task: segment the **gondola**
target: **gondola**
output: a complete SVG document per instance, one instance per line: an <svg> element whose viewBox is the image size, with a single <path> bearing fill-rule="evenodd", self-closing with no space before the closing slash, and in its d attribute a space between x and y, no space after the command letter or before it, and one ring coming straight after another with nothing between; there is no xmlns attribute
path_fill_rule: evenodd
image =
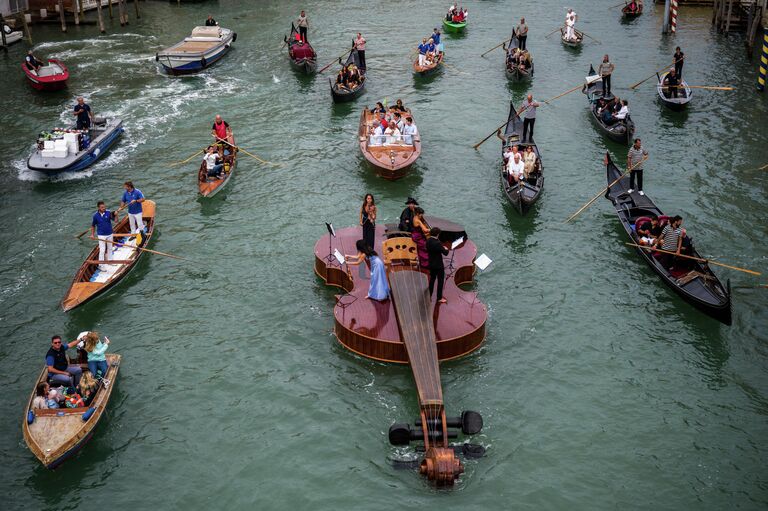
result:
<svg viewBox="0 0 768 511"><path fill-rule="evenodd" d="M65 88L69 77L69 73L67 68L62 61L55 59L47 59L47 65L40 66L38 70L30 69L25 61L21 66L31 87L37 90L44 91L57 91Z"/></svg>
<svg viewBox="0 0 768 511"><path fill-rule="evenodd" d="M602 90L602 80L596 73L592 65L590 65L587 82L582 90L587 96L592 119L604 134L610 139L618 143L629 145L632 143L635 127L630 115L627 115L626 119L622 121L618 121L611 125L606 125L601 119L597 111L600 99L612 100L614 96L610 93L607 97L603 97Z"/></svg>
<svg viewBox="0 0 768 511"><path fill-rule="evenodd" d="M95 394L89 405L72 408L42 409L33 409L32 405L38 383L47 381L48 373L46 366L36 381L28 402L22 426L24 439L30 450L46 468L53 469L77 453L93 435L95 429L105 412L117 379L121 355L113 354L105 354L109 366L105 378L110 383L106 385L99 383Z"/></svg>
<svg viewBox="0 0 768 511"><path fill-rule="evenodd" d="M237 162L237 149L231 150L231 154L223 156L223 179L212 177L208 177L207 172L207 168L205 160L202 161L197 175L198 189L200 195L204 197L212 197L222 190L231 178L235 170Z"/></svg>
<svg viewBox="0 0 768 511"><path fill-rule="evenodd" d="M417 55L413 63L413 72L421 76L426 76L431 74L441 67L444 57L444 51L438 51L435 56L432 63L427 63L423 66L419 65L419 59Z"/></svg>
<svg viewBox="0 0 768 511"><path fill-rule="evenodd" d="M311 45L307 42L302 42L300 36L299 32L292 22L290 35L283 38L288 47L288 54L292 67L307 74L314 73L317 68L317 54Z"/></svg>
<svg viewBox="0 0 768 511"><path fill-rule="evenodd" d="M574 28L574 33L576 37L576 40L566 39L566 31L565 27L560 27L561 37L561 41L565 46L576 48L581 46L583 42L584 37L583 33L575 29Z"/></svg>
<svg viewBox="0 0 768 511"><path fill-rule="evenodd" d="M621 10L622 14L622 18L626 20L633 19L639 16L643 13L643 2L636 2L637 9L633 11L629 9L629 2Z"/></svg>
<svg viewBox="0 0 768 511"><path fill-rule="evenodd" d="M732 321L730 282L723 286L717 277L707 264L692 260L684 259L686 268L667 270L650 250L636 248L637 252L665 283L686 301L706 314L727 325L731 325ZM605 196L613 205L624 229L632 243L639 244L639 240L635 230L636 223L655 214L662 222L668 219L647 195L640 195L635 191L629 194L629 176L621 177L622 173L606 153L606 175L608 186ZM696 257L701 257L694 248L689 255Z"/></svg>
<svg viewBox="0 0 768 511"><path fill-rule="evenodd" d="M113 229L114 235L114 243L110 245L112 252L112 260L110 264L104 264L104 270L99 270L99 250L97 246L92 249L80 267L61 302L62 309L67 312L101 295L119 282L134 268L145 251L137 250L137 238L129 235L130 229L128 215L118 222ZM142 204L143 213L142 217L146 228L146 234L142 234L138 247L143 249L147 247L154 233L156 204L150 200L145 200Z"/></svg>
<svg viewBox="0 0 768 511"><path fill-rule="evenodd" d="M507 79L517 80L519 81L533 77L534 71L533 59L528 52L529 66L522 71L519 66L512 64L511 59L514 49L519 48L519 40L514 31L509 41L504 48L506 52L505 55L505 72Z"/></svg>
<svg viewBox="0 0 768 511"><path fill-rule="evenodd" d="M664 87L663 82L668 73L666 72L660 75L657 73L658 82L657 85L657 91L659 98L664 105L672 110L678 111L683 110L692 99L692 90L684 80L680 80L678 97L672 97L668 90Z"/></svg>
<svg viewBox="0 0 768 511"><path fill-rule="evenodd" d="M374 168L377 174L386 179L395 180L404 177L413 164L421 154L421 144L420 133L410 137L401 137L396 141L385 135L377 137L369 134L375 117L367 107L362 110L359 126L358 137L360 149L364 157ZM410 117L415 121L412 112L409 110L402 114L403 119Z"/></svg>
<svg viewBox="0 0 768 511"><path fill-rule="evenodd" d="M360 67L360 61L358 52L354 47L354 42L353 44L353 48L350 52L346 61L343 66L353 65L357 68L361 78L360 82L355 87L350 89L339 87L337 83L331 78L329 76L331 95L334 102L347 102L352 101L364 93L366 82L366 70Z"/></svg>
<svg viewBox="0 0 768 511"><path fill-rule="evenodd" d="M538 148L534 141L521 142L523 133L523 121L515 109L514 104L510 102L510 110L507 124L504 131L504 141L502 141L502 155L506 147L517 145L522 154L528 146L532 147L537 157L533 175L524 181L510 185L510 181L506 169L506 165L502 158L500 170L502 187L509 201L521 215L525 215L540 196L544 182L542 162Z"/></svg>

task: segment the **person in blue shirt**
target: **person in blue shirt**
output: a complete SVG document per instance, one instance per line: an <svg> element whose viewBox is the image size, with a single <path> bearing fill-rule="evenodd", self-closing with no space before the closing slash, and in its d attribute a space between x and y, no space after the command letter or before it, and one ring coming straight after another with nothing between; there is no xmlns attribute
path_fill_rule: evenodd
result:
<svg viewBox="0 0 768 511"><path fill-rule="evenodd" d="M74 108L74 114L77 119L76 129L80 130L83 129L89 129L92 121L93 117L90 106L84 102L84 97L77 97L77 104Z"/></svg>
<svg viewBox="0 0 768 511"><path fill-rule="evenodd" d="M419 51L418 60L418 65L422 67L425 65L426 54L428 47L427 40L428 39L424 38L421 44L418 45L418 53Z"/></svg>
<svg viewBox="0 0 768 511"><path fill-rule="evenodd" d="M438 28L434 28L433 33L431 37L434 43L438 48L439 51L442 51L441 44L441 34Z"/></svg>
<svg viewBox="0 0 768 511"><path fill-rule="evenodd" d="M143 222L143 211L142 204L145 200L144 196L140 190L135 188L132 181L127 181L123 184L125 189L121 201L121 209L127 206L131 233L146 232L145 226Z"/></svg>
<svg viewBox="0 0 768 511"><path fill-rule="evenodd" d="M117 212L107 210L105 203L102 201L98 201L97 206L98 210L94 214L92 219L91 238L99 240L99 261L107 261L111 260L113 236L112 222L117 220ZM99 269L105 269L100 264Z"/></svg>
<svg viewBox="0 0 768 511"><path fill-rule="evenodd" d="M68 343L63 343L60 335L54 335L51 340L51 346L46 354L46 362L48 374L48 378L51 383L57 385L63 385L76 388L82 375L82 370L80 366L76 364L70 364L66 354L68 349L73 347L79 342L77 339Z"/></svg>

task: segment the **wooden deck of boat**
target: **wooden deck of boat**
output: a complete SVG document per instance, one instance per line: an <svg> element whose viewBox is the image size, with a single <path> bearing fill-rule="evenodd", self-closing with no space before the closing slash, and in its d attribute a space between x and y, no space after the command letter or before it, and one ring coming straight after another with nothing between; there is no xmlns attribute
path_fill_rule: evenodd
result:
<svg viewBox="0 0 768 511"><path fill-rule="evenodd" d="M476 298L476 293L462 290L448 281L455 280L458 284L472 280L474 258L478 251L470 239L454 251L453 267L456 274L448 276L452 272L449 267L451 255L445 256L446 282L444 289L445 304L436 303L436 293L428 302L440 360L452 357L447 347L441 348L440 343L459 337L458 332L465 332L468 328L482 333L487 319L486 307ZM379 339L386 343L398 344L389 348L382 346L382 352L374 358L390 361L399 361L393 352L402 350L402 341L394 304L392 300L382 302L366 299L368 284L355 286L350 293L339 296L333 313L338 324L354 325L350 329L359 335ZM362 237L361 227L350 227L336 231L337 236L330 240L331 252L337 249L343 254L351 255L355 253L355 242ZM322 261L328 257L330 235L326 234L315 244L314 253L317 260ZM350 267L353 279L368 282L370 278L370 271L366 264ZM377 224L374 243L376 252L382 254L382 242L386 239L384 226ZM456 224L428 217L429 224L447 231L457 229ZM428 274L419 272L412 275L421 280L426 288L428 281ZM328 266L339 269L338 261ZM319 276L325 279L327 275L319 275L317 263L315 269ZM465 306L470 303L468 315Z"/></svg>
<svg viewBox="0 0 768 511"><path fill-rule="evenodd" d="M206 51L220 44L220 41L184 41L170 48L166 51L170 53L197 53Z"/></svg>

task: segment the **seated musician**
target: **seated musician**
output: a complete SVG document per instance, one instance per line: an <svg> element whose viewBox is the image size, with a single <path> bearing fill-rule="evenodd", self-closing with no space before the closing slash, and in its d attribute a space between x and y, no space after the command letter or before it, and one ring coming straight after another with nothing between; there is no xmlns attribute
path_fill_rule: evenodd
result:
<svg viewBox="0 0 768 511"><path fill-rule="evenodd" d="M682 91L682 97L686 97L684 92L679 89L680 81L676 74L675 70L671 69L664 79L663 82L663 86L666 87L663 92L666 97L678 98Z"/></svg>
<svg viewBox="0 0 768 511"><path fill-rule="evenodd" d="M393 122L388 125L388 126L384 133L386 136L385 145L395 145L401 143L401 133L396 124Z"/></svg>
<svg viewBox="0 0 768 511"><path fill-rule="evenodd" d="M370 145L375 146L379 146L383 144L384 129L381 125L381 123L378 119L374 119L371 131L370 141Z"/></svg>
<svg viewBox="0 0 768 511"><path fill-rule="evenodd" d="M417 126L413 123L413 119L409 116L407 116L405 122L402 132L404 144L413 145L414 141L414 136L418 134Z"/></svg>
<svg viewBox="0 0 768 511"><path fill-rule="evenodd" d="M521 180L525 178L525 166L524 162L520 153L514 153L507 164L507 170L509 178L509 182L510 186L521 181Z"/></svg>
<svg viewBox="0 0 768 511"><path fill-rule="evenodd" d="M657 240L661 234L662 230L657 216L653 215L650 219L643 221L640 225L636 225L636 231L641 245L655 245Z"/></svg>

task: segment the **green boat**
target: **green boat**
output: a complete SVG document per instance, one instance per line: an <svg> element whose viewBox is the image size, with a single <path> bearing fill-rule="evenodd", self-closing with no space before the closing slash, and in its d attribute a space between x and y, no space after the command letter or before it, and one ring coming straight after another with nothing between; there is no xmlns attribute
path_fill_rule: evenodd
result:
<svg viewBox="0 0 768 511"><path fill-rule="evenodd" d="M456 23L443 19L443 25L445 33L459 33L463 32L467 24L467 21Z"/></svg>

